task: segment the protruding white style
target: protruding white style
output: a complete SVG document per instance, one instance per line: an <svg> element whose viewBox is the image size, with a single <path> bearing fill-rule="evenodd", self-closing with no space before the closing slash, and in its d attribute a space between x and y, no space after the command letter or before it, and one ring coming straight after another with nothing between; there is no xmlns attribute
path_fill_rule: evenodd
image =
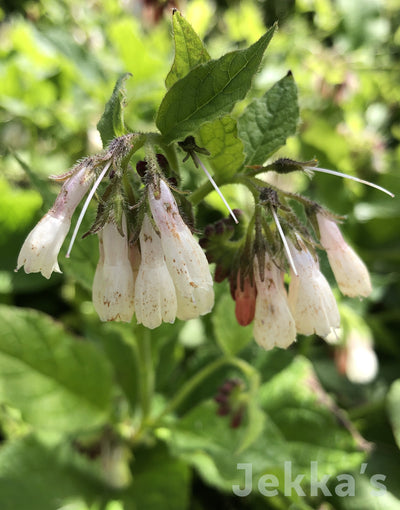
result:
<svg viewBox="0 0 400 510"><path fill-rule="evenodd" d="M351 247L345 242L339 228L336 223L321 213L317 213L317 217L320 233L320 241L327 253L329 262L340 290L344 294L351 297L359 296L364 297L369 296L372 290L370 278L368 270L364 263Z"/></svg>
<svg viewBox="0 0 400 510"><path fill-rule="evenodd" d="M347 378L353 383L364 384L371 382L376 377L378 370L378 360L375 352L373 348L372 340L368 337L362 336L355 331L351 331L346 340L346 359L345 370Z"/></svg>
<svg viewBox="0 0 400 510"><path fill-rule="evenodd" d="M93 304L99 316L102 321L117 321L130 322L134 312L134 278L129 256L129 249L126 228L126 222L124 217L123 224L124 238L119 232L116 226L113 222L108 222L99 233L99 247L100 255L95 274L92 291Z"/></svg>
<svg viewBox="0 0 400 510"><path fill-rule="evenodd" d="M203 251L182 219L174 198L168 186L164 181L160 180L160 193L155 196L154 186L149 186L149 203L154 220L161 235L161 243L167 266L175 287L177 299L177 318L184 320L191 319L210 312L214 303L213 283L206 257Z"/></svg>
<svg viewBox="0 0 400 510"><path fill-rule="evenodd" d="M262 347L267 350L274 348L272 347L288 348L296 339L296 329L295 322L288 306L287 296L283 281L283 274L275 264L271 260L267 253L265 258L264 281L261 281L257 261L255 257L254 270L254 276L257 292L253 332L256 342Z"/></svg>
<svg viewBox="0 0 400 510"><path fill-rule="evenodd" d="M312 174L314 171L333 175L349 179L379 190L393 198L394 194L388 190L376 184L354 176L333 170L318 167L308 166L303 166L304 170Z"/></svg>
<svg viewBox="0 0 400 510"><path fill-rule="evenodd" d="M77 206L89 188L91 181L91 174L89 174L86 167L82 167L67 180L62 187L53 206L38 223L28 235L19 253L16 270L23 266L26 273L39 272L48 279L51 275L53 271L57 272L61 272L57 260L59 252L69 230L71 222L71 218Z"/></svg>
<svg viewBox="0 0 400 510"><path fill-rule="evenodd" d="M318 261L313 256L302 242L298 240L301 250L297 249L293 243L289 240L289 246L298 272L298 276L294 275L292 269L288 296L289 306L295 321L297 332L301 334L308 335L315 333L321 337L325 337L330 333L332 328L338 328L340 324L340 316L336 302L330 287L327 281L320 271Z"/></svg>
<svg viewBox="0 0 400 510"><path fill-rule="evenodd" d="M174 285L166 264L164 256L160 237L155 231L150 221L149 217L145 215L141 229L140 238L141 260L135 286L135 307L137 322L151 329L158 327L163 322L173 323L177 313L177 299Z"/></svg>
<svg viewBox="0 0 400 510"><path fill-rule="evenodd" d="M215 190L218 194L232 217L235 223L238 224L238 220L221 191L220 189L207 169L200 159L197 154L194 153L194 157L195 161L199 164L202 169L211 183Z"/></svg>

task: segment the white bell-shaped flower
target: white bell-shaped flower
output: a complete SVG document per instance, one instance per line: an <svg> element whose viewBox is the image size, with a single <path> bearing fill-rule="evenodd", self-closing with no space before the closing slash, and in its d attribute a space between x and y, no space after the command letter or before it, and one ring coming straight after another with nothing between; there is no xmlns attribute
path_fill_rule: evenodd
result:
<svg viewBox="0 0 400 510"><path fill-rule="evenodd" d="M88 173L87 167L82 167L71 176L63 185L52 208L41 219L28 235L23 244L18 257L16 270L20 269L23 265L26 273L41 272L48 280L53 272L61 272L57 259L59 252L69 230L73 213L90 186L92 174Z"/></svg>
<svg viewBox="0 0 400 510"><path fill-rule="evenodd" d="M253 334L256 341L260 346L267 350L274 348L272 347L288 348L296 339L296 325L288 305L286 290L283 281L283 274L266 253L265 258L264 280L261 282L258 266L257 259L255 259L254 270L254 276L257 292Z"/></svg>
<svg viewBox="0 0 400 510"><path fill-rule="evenodd" d="M289 306L295 321L297 332L301 334L308 335L315 333L321 337L325 337L330 333L332 328L338 328L340 324L340 317L336 301L328 282L320 271L318 262L299 239L301 250L297 249L291 241L289 241L289 247L299 276L294 275L292 268L288 297Z"/></svg>
<svg viewBox="0 0 400 510"><path fill-rule="evenodd" d="M365 384L370 382L376 377L378 370L378 359L373 347L372 340L367 336L362 336L359 332L352 330L346 339L346 351L345 372L347 377L351 382L359 384Z"/></svg>
<svg viewBox="0 0 400 510"><path fill-rule="evenodd" d="M129 257L129 249L126 231L126 222L124 218L123 224L124 234L123 238L114 223L110 222L106 223L102 231L98 233L100 255L95 274L92 291L93 304L99 316L102 321L117 321L130 322L134 312L134 277Z"/></svg>
<svg viewBox="0 0 400 510"><path fill-rule="evenodd" d="M141 261L135 285L135 309L137 322L151 329L158 327L163 321L173 323L175 319L177 311L177 299L174 285L166 264L161 243L160 237L155 231L150 221L149 217L145 215L141 229L140 236Z"/></svg>
<svg viewBox="0 0 400 510"><path fill-rule="evenodd" d="M168 186L164 181L160 179L160 196L155 196L153 186L149 186L149 203L154 220L161 235L161 242L167 266L175 287L177 299L177 317L184 320L191 319L210 312L214 303L213 283L208 264L205 254L181 217L175 200Z"/></svg>
<svg viewBox="0 0 400 510"><path fill-rule="evenodd" d="M358 296L365 297L369 296L372 290L370 278L368 270L364 263L351 247L344 240L339 228L336 223L321 213L317 213L317 217L320 233L320 241L327 253L328 259L339 288L342 293L350 297L354 297Z"/></svg>

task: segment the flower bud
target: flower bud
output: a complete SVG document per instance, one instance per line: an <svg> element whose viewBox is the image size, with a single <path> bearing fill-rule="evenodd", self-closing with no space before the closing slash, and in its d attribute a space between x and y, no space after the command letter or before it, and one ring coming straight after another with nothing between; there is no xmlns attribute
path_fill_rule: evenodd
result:
<svg viewBox="0 0 400 510"><path fill-rule="evenodd" d="M102 321L117 321L130 322L134 311L134 278L129 256L128 242L126 232L126 221L123 217L123 223L124 237L121 236L116 226L113 222L108 222L99 233L99 245L100 257L96 270L92 289L93 303L97 313Z"/></svg>
<svg viewBox="0 0 400 510"><path fill-rule="evenodd" d="M158 327L163 321L173 323L175 319L177 311L177 301L174 285L166 264L159 235L155 231L151 224L149 217L145 214L140 234L141 261L135 287L135 306L137 322L151 329Z"/></svg>
<svg viewBox="0 0 400 510"><path fill-rule="evenodd" d="M239 271L237 277L237 282L234 296L235 298L235 315L239 325L243 326L247 326L253 321L255 313L257 291L255 285L252 285L249 277L244 278L243 289L241 287L241 277Z"/></svg>
<svg viewBox="0 0 400 510"><path fill-rule="evenodd" d="M253 334L256 341L260 346L267 350L274 348L272 347L288 348L296 339L296 328L295 323L288 305L287 297L283 282L282 275L279 269L275 266L266 252L265 259L264 280L261 282L258 266L257 258L255 258L254 269L254 275L257 291Z"/></svg>
<svg viewBox="0 0 400 510"><path fill-rule="evenodd" d="M301 250L297 249L292 242L289 241L290 250L299 276L295 276L292 269L288 296L289 306L295 321L297 332L301 334L308 335L315 333L321 337L325 337L330 333L331 329L339 327L340 323L340 317L336 302L330 287L327 281L320 271L318 262L301 242Z"/></svg>
<svg viewBox="0 0 400 510"><path fill-rule="evenodd" d="M59 252L69 230L73 213L90 186L92 174L89 174L86 167L82 167L73 174L63 185L52 208L43 217L28 235L19 253L16 270L23 266L26 273L41 272L44 277L49 279L53 271L57 272L61 272L57 259Z"/></svg>
<svg viewBox="0 0 400 510"><path fill-rule="evenodd" d="M168 186L164 181L160 180L160 196L155 199L153 187L149 186L149 202L153 217L161 236L161 243L167 266L175 287L177 299L177 317L184 320L191 319L210 312L214 303L213 284L206 256L182 219L174 198Z"/></svg>
<svg viewBox="0 0 400 510"><path fill-rule="evenodd" d="M327 253L329 261L331 267L340 290L345 295L352 297L360 296L365 297L371 294L372 289L368 270L363 262L350 246L344 240L339 228L336 223L319 212L317 217L320 233L320 241Z"/></svg>

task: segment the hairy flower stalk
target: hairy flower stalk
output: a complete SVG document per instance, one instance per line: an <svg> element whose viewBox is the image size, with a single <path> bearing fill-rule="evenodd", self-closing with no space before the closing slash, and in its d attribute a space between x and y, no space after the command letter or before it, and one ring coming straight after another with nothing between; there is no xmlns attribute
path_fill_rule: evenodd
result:
<svg viewBox="0 0 400 510"><path fill-rule="evenodd" d="M155 190L153 185L149 185L149 203L154 220L161 236L161 243L167 266L175 287L177 299L177 318L184 320L191 319L210 312L214 303L213 283L208 264L205 254L181 217L175 200L168 185L161 179L159 183L160 189L159 195Z"/></svg>
<svg viewBox="0 0 400 510"><path fill-rule="evenodd" d="M254 326L253 332L256 342L262 347L267 350L274 348L272 347L288 348L296 339L296 327L294 319L289 308L286 291L283 281L283 274L266 253L265 256L264 281L261 280L258 267L257 258L255 258L254 267L254 275L257 291Z"/></svg>
<svg viewBox="0 0 400 510"><path fill-rule="evenodd" d="M319 263L308 250L302 242L298 239L299 244L301 249L298 249L293 242L289 241L289 246L295 263L298 270L298 276L295 276L291 270L291 278L288 296L289 306L295 321L297 332L301 334L308 335L315 333L321 337L325 337L331 332L332 328L337 328L340 324L340 317L336 302L328 282L319 269Z"/></svg>
<svg viewBox="0 0 400 510"><path fill-rule="evenodd" d="M344 294L350 297L365 297L369 296L372 290L369 273L364 263L349 245L345 242L337 224L322 213L317 213L317 219L320 232L320 241L328 256L329 262L340 290Z"/></svg>
<svg viewBox="0 0 400 510"><path fill-rule="evenodd" d="M53 206L44 216L29 234L26 239L19 253L16 270L23 266L26 273L41 272L44 277L49 278L54 270L56 272L61 272L57 260L59 252L69 230L72 216L77 206L91 185L93 174L86 166L81 166L68 179L63 185L57 197Z"/></svg>
<svg viewBox="0 0 400 510"><path fill-rule="evenodd" d="M122 237L113 221L109 221L98 234L100 255L95 274L92 291L93 304L99 316L102 321L117 321L130 322L134 312L134 276L129 257L129 248L127 236L126 221L124 217L123 224L124 237Z"/></svg>
<svg viewBox="0 0 400 510"><path fill-rule="evenodd" d="M135 286L135 307L137 322L151 329L158 327L163 322L174 323L177 312L177 299L174 284L168 270L163 252L160 236L155 231L151 224L149 217L145 214L140 234L141 262Z"/></svg>

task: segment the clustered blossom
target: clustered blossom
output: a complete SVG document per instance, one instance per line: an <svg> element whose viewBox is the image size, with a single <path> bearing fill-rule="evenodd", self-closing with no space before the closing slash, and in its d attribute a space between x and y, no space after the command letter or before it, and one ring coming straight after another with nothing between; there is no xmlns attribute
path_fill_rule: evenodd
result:
<svg viewBox="0 0 400 510"><path fill-rule="evenodd" d="M138 323L152 329L157 327L163 322L173 323L176 318L187 320L209 313L214 305L213 283L206 256L181 216L176 202L168 185L162 178L153 176L146 188L147 211L144 215L137 243L131 240L127 218L123 212L119 219L110 213L106 221L96 229L99 241L99 258L93 281L92 296L94 307L102 321L117 321L130 322L135 312ZM34 228L25 241L18 258L17 270L23 266L26 272L40 272L48 279L54 271L60 272L57 257L70 227L72 215L89 188L95 174L82 164L64 184L52 208ZM110 161L100 174L88 199L94 194L95 189L110 167Z"/></svg>
<svg viewBox="0 0 400 510"><path fill-rule="evenodd" d="M372 292L368 269L355 252L345 241L333 216L317 204L297 195L290 195L290 199L301 200L317 238L317 242L288 205L285 196L256 180L258 200L253 218L247 225L237 221L242 212L232 211L220 193L236 225L230 220L221 220L206 229L200 247L181 215L167 179L177 182L165 155L152 153L145 161L138 162L137 171L144 185L139 192L126 193L124 177L133 145L140 139L140 135L130 134L114 140L104 154L86 159L61 178L65 181L53 206L30 233L22 246L16 268L24 267L26 272L40 272L48 279L53 271L60 272L57 256L70 228L72 215L94 180L94 184L87 197L73 234L68 255L83 216L100 183L107 178L108 186L99 202L97 218L89 233L96 233L99 241L99 258L93 281L92 295L94 307L101 320L130 322L135 314L137 322L152 330L163 322L172 323L177 319L187 320L208 314L214 305L213 281L209 269L209 262L216 262L215 281L229 277L235 304L235 315L240 325L245 326L253 322L253 332L256 342L265 349L289 347L296 339L297 334L308 335L315 334L328 339L340 326L339 311L329 283L320 270L316 247L325 250L340 291L350 297L366 297ZM282 167L283 171L322 170L289 160L280 160L273 165L275 169ZM190 138L181 147L208 173L196 152L209 153ZM128 204L126 195L140 198Z"/></svg>

